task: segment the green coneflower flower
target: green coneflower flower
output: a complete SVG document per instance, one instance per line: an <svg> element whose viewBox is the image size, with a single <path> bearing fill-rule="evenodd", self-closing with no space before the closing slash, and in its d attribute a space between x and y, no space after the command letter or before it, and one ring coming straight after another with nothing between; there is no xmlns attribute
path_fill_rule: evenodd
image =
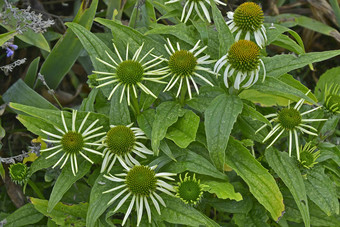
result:
<svg viewBox="0 0 340 227"><path fill-rule="evenodd" d="M183 86L183 82L186 83L190 99L192 98L192 96L189 79L191 81L197 93L199 94L198 87L193 77L198 77L210 85L214 86L211 82L198 73L197 71L204 71L213 74L215 74L208 68L203 67L199 65L211 64L215 61L211 60L207 60L211 57L208 55L198 58L197 59L198 55L202 53L208 46L199 49L199 45L200 41L197 42L193 48L189 50L185 50L181 49L179 43L176 44L177 50L175 50L171 43L169 39L166 40L169 46L165 45L165 49L166 49L170 56L168 60L166 58L168 65L166 69L168 73L166 76L172 76L167 86L165 87L164 92L172 89L179 80L179 86L176 97L178 97Z"/></svg>
<svg viewBox="0 0 340 227"><path fill-rule="evenodd" d="M315 161L320 157L320 151L314 152L316 148L318 147L310 145L313 143L309 142L307 143L306 143L304 147L301 146L300 160L299 160L301 165L305 168L309 169L313 167L314 165L318 163L318 162Z"/></svg>
<svg viewBox="0 0 340 227"><path fill-rule="evenodd" d="M260 6L255 3L251 2L247 2L242 4L236 9L234 13L228 11L227 16L231 21L226 22L230 29L232 33L236 33L235 40L236 42L242 37L247 40L250 40L250 35L253 34L255 38L256 42L260 47L264 47L267 40L266 30L263 24L264 18L264 14Z"/></svg>
<svg viewBox="0 0 340 227"><path fill-rule="evenodd" d="M186 0L185 4L184 5L181 17L181 21L185 23L187 22L189 18L192 13L194 8L195 8L196 13L197 13L201 20L205 20L204 19L199 9L199 7L201 8L205 16L209 23L211 23L211 20L209 12L205 4L206 3L210 5L210 1L208 0ZM169 1L164 4L169 4L183 1L181 0L171 0ZM217 5L220 4L225 6L227 5L223 2L218 0L214 0L214 1ZM188 12L186 12L187 6L188 8Z"/></svg>
<svg viewBox="0 0 340 227"><path fill-rule="evenodd" d="M127 97L128 105L130 105L130 91L137 99L137 92L136 87L138 87L147 94L151 95L155 98L157 98L146 86L141 83L144 81L150 81L158 83L167 83L160 80L166 77L156 77L152 78L146 76L157 76L166 74L165 68L163 68L152 70L151 69L160 64L165 60L159 56L155 56L151 54L153 48L146 53L143 57L139 59L141 53L144 45L144 43L140 46L131 59L129 59L129 44L127 44L125 61L121 56L114 43L113 42L113 46L118 57L120 61L118 64L107 52L105 52L112 62L112 64L98 58L96 59L100 62L108 66L114 70L114 72L104 72L94 71L92 72L101 75L107 75L109 76L97 79L97 81L107 81L107 82L100 84L97 88L103 87L112 84L116 84L109 95L108 100L110 100L112 96L119 86L122 86L123 88L120 99L121 103L123 98L125 90ZM150 55L154 56L154 58L144 63L142 62Z"/></svg>
<svg viewBox="0 0 340 227"><path fill-rule="evenodd" d="M126 126L122 125L110 125L111 128L103 138L102 141L104 149L104 158L103 163L101 168L101 172L104 172L107 167L107 172L110 172L117 159L121 164L123 166L127 166L141 165L131 154L133 153L140 157L145 159L147 157L143 154L153 155L153 152L146 147L146 146L137 140L142 139L147 139L147 138L142 130L136 127L130 127L134 124L132 123Z"/></svg>
<svg viewBox="0 0 340 227"><path fill-rule="evenodd" d="M334 114L339 114L340 112L340 85L338 84L330 84L332 85L328 87L326 83L325 89L324 100L324 104L325 108Z"/></svg>
<svg viewBox="0 0 340 227"><path fill-rule="evenodd" d="M310 122L325 121L328 119L310 119L302 118L306 115L322 107L320 106L304 112L300 114L299 110L302 106L305 100L301 98L292 109L289 104L288 107L283 109L277 113L271 114L264 116L268 119L272 118L269 122L278 122L267 135L262 142L266 141L273 136L276 132L280 131L278 135L274 139L267 147L268 148L274 144L282 134L286 131L289 133L289 156L291 156L293 135L294 133L297 156L297 159L300 160L299 141L297 132L299 129L302 133L306 133L310 135L318 136L317 131L318 130L313 127L304 123ZM268 126L265 124L256 131L256 133ZM306 95L309 93L307 91Z"/></svg>
<svg viewBox="0 0 340 227"><path fill-rule="evenodd" d="M266 76L266 71L265 66L263 62L260 58L260 49L254 42L246 40L239 40L231 46L227 54L225 55L217 61L214 67L214 71L217 76L218 73L225 64L228 64L224 72L224 83L227 88L229 87L228 78L235 74L236 76L234 84L234 88L238 90L243 82L248 78L249 78L247 82L241 86L244 88L247 88L255 84L259 78L260 66L262 65L264 75L263 76L263 82Z"/></svg>
<svg viewBox="0 0 340 227"><path fill-rule="evenodd" d="M41 152L53 151L57 150L46 158L46 160L62 152L63 154L60 158L55 164L52 168L55 168L63 159L64 161L61 166L62 169L70 158L72 171L75 176L78 171L77 156L79 154L88 161L93 164L93 161L86 156L83 152L85 151L102 156L102 153L97 151L90 148L92 146L100 146L101 144L90 142L88 141L101 136L106 133L104 132L93 134L103 128L103 125L96 128L92 128L98 123L99 119L90 124L85 130L82 130L86 124L86 121L90 114L90 111L82 121L80 125L78 125L78 129L76 129L76 121L77 111L73 109L72 114L72 126L67 126L64 115L63 111L60 112L63 125L64 129L61 129L55 126L54 127L58 132L58 134L46 131L42 129L40 130L50 137L54 138L53 140L49 139L44 139L42 140L49 143L58 144L52 147L41 150Z"/></svg>
<svg viewBox="0 0 340 227"><path fill-rule="evenodd" d="M177 194L176 192L176 197L180 198L184 203L192 205L195 205L200 202L201 199L203 195L203 187L200 183L200 180L196 180L195 175L195 173L192 178L187 176L189 174L187 173L186 173L183 181L181 175L179 176L180 180L180 182L176 183L179 185L175 187Z"/></svg>
<svg viewBox="0 0 340 227"><path fill-rule="evenodd" d="M118 186L104 192L102 193L108 193L113 192L117 190L123 189L111 199L108 204L112 204L125 193L127 194L120 200L114 211L115 212L120 208L129 197L132 197L131 201L124 217L122 225L124 225L131 212L134 205L135 205L137 212L137 226L139 226L143 213L144 206L147 213L149 223L151 223L151 211L150 206L152 200L152 203L156 209L159 215L161 214L160 209L159 203L165 207L166 205L162 197L155 192L158 191L165 193L171 196L174 196L172 192L175 192L173 186L160 179L163 178L169 180L175 180L170 176L176 176L176 174L170 173L157 173L153 170L155 170L156 166L150 167L141 165L137 165L131 168L126 166L123 167L126 169L127 173L117 174L114 176L110 174L103 176L107 179L114 182L121 182L121 185Z"/></svg>
<svg viewBox="0 0 340 227"><path fill-rule="evenodd" d="M25 164L21 163L17 163L15 164L11 164L9 167L9 174L12 180L15 184L23 185L24 184L28 181L28 168Z"/></svg>

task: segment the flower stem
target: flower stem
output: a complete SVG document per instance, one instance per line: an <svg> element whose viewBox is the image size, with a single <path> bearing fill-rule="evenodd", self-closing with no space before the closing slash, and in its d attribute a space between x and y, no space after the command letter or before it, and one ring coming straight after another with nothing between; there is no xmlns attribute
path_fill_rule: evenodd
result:
<svg viewBox="0 0 340 227"><path fill-rule="evenodd" d="M132 106L133 109L136 117L139 115L140 115L140 110L137 97L136 98L133 92L130 93L130 94Z"/></svg>
<svg viewBox="0 0 340 227"><path fill-rule="evenodd" d="M45 199L45 198L42 193L34 182L29 179L27 183L30 185L30 186L40 199Z"/></svg>
<svg viewBox="0 0 340 227"><path fill-rule="evenodd" d="M188 84L184 83L181 89L181 94L179 100L181 106L183 107L185 104L185 100L186 94L188 87L187 89L187 85Z"/></svg>

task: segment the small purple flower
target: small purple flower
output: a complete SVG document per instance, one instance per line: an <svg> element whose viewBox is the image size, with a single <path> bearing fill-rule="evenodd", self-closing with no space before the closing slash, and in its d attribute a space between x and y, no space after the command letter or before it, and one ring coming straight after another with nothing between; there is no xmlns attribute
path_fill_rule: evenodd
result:
<svg viewBox="0 0 340 227"><path fill-rule="evenodd" d="M17 50L18 48L18 46L14 44L11 44L9 45L12 49Z"/></svg>
<svg viewBox="0 0 340 227"><path fill-rule="evenodd" d="M9 44L7 48L6 47L6 51L7 55L5 56L9 57L13 55L14 54L14 50L17 50L18 48L18 46L14 44Z"/></svg>
<svg viewBox="0 0 340 227"><path fill-rule="evenodd" d="M13 55L14 53L14 51L12 49L8 48L6 48L6 51L7 55L5 56L9 57Z"/></svg>

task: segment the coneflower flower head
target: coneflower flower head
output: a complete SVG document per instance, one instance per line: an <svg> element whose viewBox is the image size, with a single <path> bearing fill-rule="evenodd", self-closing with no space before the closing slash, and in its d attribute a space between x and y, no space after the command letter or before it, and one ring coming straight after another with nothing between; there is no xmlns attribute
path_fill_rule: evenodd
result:
<svg viewBox="0 0 340 227"><path fill-rule="evenodd" d="M142 130L136 127L131 127L133 123L127 126L121 125L116 125L118 126L111 125L111 129L107 133L102 139L102 146L98 147L98 149L104 146L104 158L101 170L103 173L107 168L107 172L110 172L117 159L121 164L123 166L129 165L127 166L141 165L131 154L135 154L140 157L145 159L147 157L143 154L153 155L153 152L140 142L138 140L147 138Z"/></svg>
<svg viewBox="0 0 340 227"><path fill-rule="evenodd" d="M203 187L200 183L200 182L201 181L196 179L195 174L191 177L192 176L188 176L188 173L186 173L184 179L182 179L181 175L179 176L180 180L180 182L176 183L179 185L175 187L176 191L176 197L180 198L184 203L192 205L197 205L200 201L203 195Z"/></svg>
<svg viewBox="0 0 340 227"><path fill-rule="evenodd" d="M316 161L320 156L320 151L313 152L318 148L315 146L310 145L313 143L309 142L302 147L301 145L300 161L299 159L301 165L305 168L309 169L313 167L313 166L319 162L316 162Z"/></svg>
<svg viewBox="0 0 340 227"><path fill-rule="evenodd" d="M84 117L80 125L76 125L77 111L73 109L72 114L72 121L71 126L67 125L63 111L61 111L61 118L63 125L62 129L54 125L54 127L58 133L51 132L41 129L42 132L54 139L49 139L43 138L43 142L52 143L56 145L42 150L41 152L53 151L54 152L45 158L48 159L60 153L64 153L60 158L55 164L52 168L54 168L57 166L64 160L61 166L62 169L69 159L71 163L72 172L75 176L78 171L78 167L77 158L79 154L93 165L93 161L89 158L83 153L84 151L92 153L98 155L102 156L102 153L98 151L91 148L91 146L100 146L101 144L94 142L89 142L92 140L105 134L105 132L97 132L104 127L103 126L93 127L98 123L99 119L96 120L89 125L85 129L86 122L90 114L90 112Z"/></svg>
<svg viewBox="0 0 340 227"><path fill-rule="evenodd" d="M211 22L211 18L208 9L205 5L205 3L206 3L210 5L210 1L208 0L184 0L186 1L183 8L181 17L181 21L185 23L187 22L194 9L201 20L205 20L199 8L202 10L205 17L210 24ZM171 0L167 2L164 4L169 4L183 1L181 0ZM223 2L219 0L215 0L213 1L217 4L220 4L225 6L227 5ZM188 10L188 11L185 10L189 9Z"/></svg>
<svg viewBox="0 0 340 227"><path fill-rule="evenodd" d="M13 182L17 184L21 185L25 184L28 180L28 168L25 164L21 163L17 163L15 164L11 164L9 167L9 174Z"/></svg>
<svg viewBox="0 0 340 227"><path fill-rule="evenodd" d="M299 111L303 104L305 100L301 98L292 109L289 104L288 107L283 109L277 113L270 114L265 116L267 119L271 119L270 122L275 122L277 123L271 130L262 142L266 141L272 137L278 132L279 132L273 140L267 147L268 148L272 146L280 137L285 131L289 133L289 156L291 156L293 140L293 134L294 134L296 150L297 155L297 159L300 160L300 155L298 133L296 132L300 131L309 135L318 136L317 129L305 123L312 122L325 121L328 119L310 119L304 118L304 115L308 114L322 107L320 106L312 109L301 113ZM256 133L268 126L265 124L256 131ZM305 94L307 95L310 91Z"/></svg>
<svg viewBox="0 0 340 227"><path fill-rule="evenodd" d="M159 203L164 206L166 206L165 202L157 192L157 191L165 193L172 196L175 191L174 187L160 178L173 181L174 179L170 176L176 176L176 174L170 173L156 173L155 170L156 166L150 167L141 165L137 165L133 167L124 166L127 172L127 173L116 174L115 176L109 174L103 176L108 180L121 183L120 185L102 193L108 193L113 192L117 190L122 190L114 196L108 203L109 204L113 203L124 194L125 195L119 202L114 211L115 213L123 205L128 198L132 197L131 201L123 219L122 225L125 224L127 219L131 213L133 206L137 207L136 208L137 214L137 226L139 226L143 213L144 206L147 213L149 223L151 223L151 210L150 206L153 204L157 211L160 216L161 213Z"/></svg>
<svg viewBox="0 0 340 227"><path fill-rule="evenodd" d="M183 84L186 84L190 98L191 100L192 96L190 85L190 80L193 85L197 93L199 94L198 87L194 79L196 77L200 78L205 82L212 86L214 85L197 71L204 71L213 74L215 74L208 68L200 66L203 65L210 64L214 62L213 60L207 60L211 57L209 55L205 55L202 57L197 57L208 47L206 46L200 49L199 45L200 41L197 42L193 48L189 50L185 50L181 49L179 43L176 43L177 51L171 43L169 39L167 39L168 47L166 44L165 47L170 56L169 59L165 59L168 63L167 69L168 74L165 76L172 76L168 84L163 91L170 91L179 81L179 86L176 97L178 97L180 93L182 86L186 86Z"/></svg>
<svg viewBox="0 0 340 227"><path fill-rule="evenodd" d="M245 40L239 40L232 45L229 50L228 53L221 58L217 61L214 67L214 71L217 75L221 68L225 65L227 65L223 75L224 75L224 82L226 87L229 87L228 78L235 74L236 76L234 83L234 88L238 90L243 82L242 88L247 88L253 85L257 82L259 77L260 67L262 64L263 72L263 81L265 80L266 70L263 62L260 58L260 49L257 44L251 41ZM248 78L247 82L243 83L247 78Z"/></svg>
<svg viewBox="0 0 340 227"><path fill-rule="evenodd" d="M228 12L227 15L230 20L227 23L232 33L236 33L235 40L243 39L250 40L250 35L253 34L257 44L261 47L264 47L267 40L266 32L265 28L263 24L264 18L264 14L260 6L255 3L251 2L247 2L242 4L236 9L234 13L232 12Z"/></svg>
<svg viewBox="0 0 340 227"><path fill-rule="evenodd" d="M121 103L125 93L127 97L128 105L130 105L130 95L137 97L137 92L136 87L138 87L147 94L151 95L155 98L158 98L141 82L146 81L150 81L158 83L167 83L160 80L166 77L160 77L158 76L166 74L165 68L162 68L151 70L155 67L162 63L164 60L159 56L152 55L153 48L147 52L144 56L140 58L144 43L140 46L134 54L132 58L129 58L129 44L127 44L125 58L123 59L117 48L115 44L113 43L114 48L119 61L114 60L107 51L105 52L108 57L111 61L110 63L98 58L96 59L103 64L113 69L113 72L106 72L94 71L92 72L101 75L106 75L106 77L99 78L97 81L107 81L97 86L97 89L111 84L115 84L113 88L108 97L108 100L110 100L115 91L121 86L123 87L122 92L120 98ZM154 58L146 62L146 60L149 55ZM151 75L157 77L147 77Z"/></svg>
<svg viewBox="0 0 340 227"><path fill-rule="evenodd" d="M340 85L338 84L332 84L332 85L328 87L326 83L325 89L324 100L324 104L325 108L334 114L339 114L340 112Z"/></svg>

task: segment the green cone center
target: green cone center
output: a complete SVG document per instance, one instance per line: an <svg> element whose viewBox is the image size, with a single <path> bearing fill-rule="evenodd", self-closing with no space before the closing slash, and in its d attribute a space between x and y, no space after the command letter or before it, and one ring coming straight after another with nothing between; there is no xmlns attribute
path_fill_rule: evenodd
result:
<svg viewBox="0 0 340 227"><path fill-rule="evenodd" d="M126 179L126 183L129 190L133 195L136 195L147 196L156 189L156 184L157 180L155 176L155 172L149 167L145 166L134 166L128 173Z"/></svg>
<svg viewBox="0 0 340 227"><path fill-rule="evenodd" d="M135 144L135 136L133 132L130 128L125 126L120 125L112 128L111 128L107 134L106 143L110 151L118 155L122 155L127 154L131 152Z"/></svg>
<svg viewBox="0 0 340 227"><path fill-rule="evenodd" d="M239 41L235 43L231 46L229 51L228 54L228 60L232 67L233 68L240 71L245 72L250 72L258 68L258 66L260 63L260 49L254 42L246 40L239 40Z"/></svg>
<svg viewBox="0 0 340 227"><path fill-rule="evenodd" d="M25 164L21 163L18 163L10 165L9 169L10 175L13 181L21 181L25 179L27 175L27 166Z"/></svg>
<svg viewBox="0 0 340 227"><path fill-rule="evenodd" d="M117 67L116 72L118 79L125 85L134 85L138 83L139 82L141 82L143 77L144 71L142 64L136 61L132 60L128 60L121 62Z"/></svg>
<svg viewBox="0 0 340 227"><path fill-rule="evenodd" d="M168 65L172 73L179 76L191 76L193 73L197 64L197 60L195 56L190 52L186 50L179 50L172 54L169 59Z"/></svg>
<svg viewBox="0 0 340 227"><path fill-rule="evenodd" d="M301 114L295 109L289 108L285 108L280 111L278 115L278 120L284 129L291 130L298 126L301 122Z"/></svg>
<svg viewBox="0 0 340 227"><path fill-rule="evenodd" d="M243 30L244 31L248 31L252 32L259 29L263 23L264 19L264 14L260 6L255 3L251 2L247 2L242 4L235 10L234 15L233 21L235 22L236 26Z"/></svg>
<svg viewBox="0 0 340 227"><path fill-rule="evenodd" d="M71 131L64 134L61 140L61 144L63 149L66 153L73 154L77 153L83 149L84 143L83 137L80 133Z"/></svg>
<svg viewBox="0 0 340 227"><path fill-rule="evenodd" d="M190 203L194 203L199 201L200 200L201 190L199 183L197 181L190 180L181 182L178 188L178 194L181 199L186 202L190 204Z"/></svg>

